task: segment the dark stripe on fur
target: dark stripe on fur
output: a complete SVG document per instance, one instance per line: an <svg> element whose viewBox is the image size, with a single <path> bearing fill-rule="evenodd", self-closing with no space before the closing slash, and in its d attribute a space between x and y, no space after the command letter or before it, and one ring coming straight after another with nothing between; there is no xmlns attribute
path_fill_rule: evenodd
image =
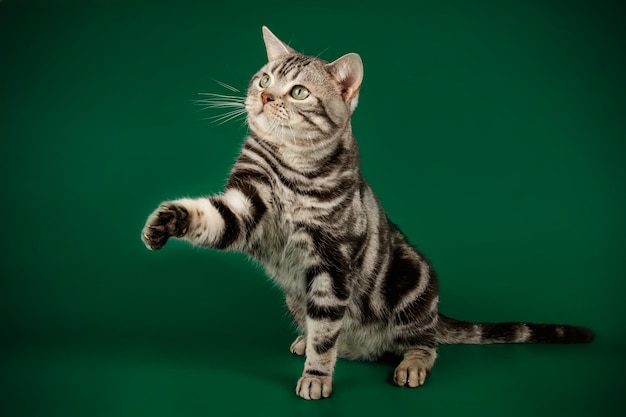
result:
<svg viewBox="0 0 626 417"><path fill-rule="evenodd" d="M255 143L258 147L251 146L247 141L244 145L244 148L254 153L262 158L267 163L275 178L279 180L282 185L289 187L289 183L293 182L286 178L278 167L280 165L285 170L295 172L288 167L283 165L279 158L276 155L275 151L268 145L260 141L256 141Z"/></svg>
<svg viewBox="0 0 626 417"><path fill-rule="evenodd" d="M416 322L421 318L428 317L429 309L438 293L435 285L431 282L419 298L414 300L401 310L397 311L394 316L394 323L397 325L408 325Z"/></svg>
<svg viewBox="0 0 626 417"><path fill-rule="evenodd" d="M521 331L525 330L524 324L512 323L485 323L480 325L481 328L482 340L487 341L506 343L513 342Z"/></svg>
<svg viewBox="0 0 626 417"><path fill-rule="evenodd" d="M277 150L270 144L252 135L255 140L253 143L264 151L263 153L249 142L244 143L244 149L250 150L264 159L280 179L287 185L294 183L294 179L287 180L278 168L279 167L283 170L302 177L301 181L295 181L300 186L307 186L310 182L309 180L323 177L336 170L338 166L346 165L351 167L355 161L345 159L347 155L346 149L339 145L330 155L319 162L320 169L309 172L303 172L296 170L284 163Z"/></svg>
<svg viewBox="0 0 626 417"><path fill-rule="evenodd" d="M275 175L280 179L281 183L287 186L293 182L293 179L288 179L283 175L282 171L286 171L290 173L302 175L299 171L295 170L284 163L277 150L270 144L258 138L255 143L255 144L265 152L261 153L259 149L251 146L246 143L243 148L248 149L263 158L270 167Z"/></svg>
<svg viewBox="0 0 626 417"><path fill-rule="evenodd" d="M334 334L327 337L316 343L314 341L313 347L317 354L323 354L327 352L334 347L339 336L339 332L335 332Z"/></svg>
<svg viewBox="0 0 626 417"><path fill-rule="evenodd" d="M350 177L342 180L333 187L332 188L310 189L295 186L291 186L290 189L296 193L314 198L321 202L326 202L337 199L342 196L349 197L348 192L351 188L353 184L353 180Z"/></svg>
<svg viewBox="0 0 626 417"><path fill-rule="evenodd" d="M266 185L271 187L271 181L267 175L256 170L247 168L240 167L236 167L227 184L226 188L240 188L244 184L248 183L253 182ZM250 158L241 158L242 161Z"/></svg>
<svg viewBox="0 0 626 417"><path fill-rule="evenodd" d="M267 207L255 187L248 183L244 183L240 185L240 191L248 198L252 205L253 209L253 214L252 219L250 225L253 227L257 225L267 210Z"/></svg>
<svg viewBox="0 0 626 417"><path fill-rule="evenodd" d="M315 243L317 253L323 255L323 263L308 268L305 275L307 292L310 292L313 280L318 276L326 272L330 277L334 294L339 300L347 300L349 296L349 292L346 273L348 269L346 261L343 256L336 243L328 243L333 240L333 236L328 236L316 229L307 226L299 224L298 228L305 229Z"/></svg>
<svg viewBox="0 0 626 417"><path fill-rule="evenodd" d="M286 59L281 67L278 71L278 75L281 77L286 77L288 74L290 79L291 80L295 79L300 72L302 68L306 66L311 62L311 58L304 55L297 54L291 56ZM289 74L293 72L296 72L296 74Z"/></svg>
<svg viewBox="0 0 626 417"><path fill-rule="evenodd" d="M230 246L234 242L236 241L240 233L240 226L237 218L230 208L221 201L213 198L212 203L222 217L225 223L225 227L222 235L219 241L214 246L219 249L224 249Z"/></svg>
<svg viewBox="0 0 626 417"><path fill-rule="evenodd" d="M315 369L309 369L304 371L304 373L308 375L324 377L329 376L329 374L325 372L320 371Z"/></svg>
<svg viewBox="0 0 626 417"><path fill-rule="evenodd" d="M316 123L313 120L307 113L301 110L300 110L299 114L305 121L310 127L312 129L314 129L319 132L324 133L325 131Z"/></svg>
<svg viewBox="0 0 626 417"><path fill-rule="evenodd" d="M373 288L371 284L367 288L361 289L362 293L356 298L356 306L355 313L351 314L358 319L360 323L364 325L371 324L379 320L379 317L377 316L372 308L371 301L371 297Z"/></svg>
<svg viewBox="0 0 626 417"><path fill-rule="evenodd" d="M279 65L277 61L274 61L269 63L268 72L271 73L275 72L275 71L278 66Z"/></svg>
<svg viewBox="0 0 626 417"><path fill-rule="evenodd" d="M325 176L337 169L338 166L348 165L350 167L352 166L354 161L348 161L348 151L340 144L330 155L320 161L319 164L321 168L319 170L304 174L308 179L312 179Z"/></svg>
<svg viewBox="0 0 626 417"><path fill-rule="evenodd" d="M245 218L244 226L246 237L247 239L259 223L264 215L267 211L267 207L263 200L260 196L256 187L249 182L243 181L229 181L229 186L227 185L226 189L237 189L247 197L252 206L250 218Z"/></svg>
<svg viewBox="0 0 626 417"><path fill-rule="evenodd" d="M336 321L342 319L345 312L346 308L345 306L322 306L317 304L311 300L307 300L307 314L310 318L318 320L323 320Z"/></svg>
<svg viewBox="0 0 626 417"><path fill-rule="evenodd" d="M417 260L407 258L407 251L409 256L415 256L407 250L404 245L396 247L391 257L391 261L383 285L383 291L385 295L386 303L392 311L401 299L419 285L421 271L421 267ZM424 280L429 277L423 277Z"/></svg>
<svg viewBox="0 0 626 417"><path fill-rule="evenodd" d="M318 100L318 105L321 107L316 107L308 109L309 108L298 109L303 116L310 113L320 117L326 121L331 129L323 129L318 126L318 129L321 131L330 132L340 127L339 125L330 118L328 112L323 106L322 102ZM311 120L308 117L307 115L307 120Z"/></svg>
<svg viewBox="0 0 626 417"><path fill-rule="evenodd" d="M273 71L277 73L280 77L284 77L285 74L290 70L292 65L300 56L295 54L286 58L278 68Z"/></svg>

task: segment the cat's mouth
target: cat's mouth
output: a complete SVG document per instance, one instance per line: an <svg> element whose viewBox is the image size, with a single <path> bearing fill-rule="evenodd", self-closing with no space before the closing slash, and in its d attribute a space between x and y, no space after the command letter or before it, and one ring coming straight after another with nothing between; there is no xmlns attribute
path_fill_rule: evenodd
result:
<svg viewBox="0 0 626 417"><path fill-rule="evenodd" d="M249 102L247 110L248 114L248 125L253 132L269 142L280 144L280 143L298 141L300 134L299 129L294 125L294 121L289 109L286 108L284 104L279 101L270 101L263 104L260 99Z"/></svg>
<svg viewBox="0 0 626 417"><path fill-rule="evenodd" d="M260 107L256 112L257 113L253 116L266 124L273 126L278 126L289 127L290 122L291 118L288 110L281 106L273 106L269 104L265 104Z"/></svg>

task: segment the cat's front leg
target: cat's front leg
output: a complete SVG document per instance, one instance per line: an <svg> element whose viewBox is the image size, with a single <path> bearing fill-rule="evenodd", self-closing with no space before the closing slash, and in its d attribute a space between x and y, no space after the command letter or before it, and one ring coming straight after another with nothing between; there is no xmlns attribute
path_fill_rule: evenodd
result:
<svg viewBox="0 0 626 417"><path fill-rule="evenodd" d="M218 246L220 238L225 235L232 235L235 231L229 230L229 226L223 216L215 206L215 198L201 198L199 199L180 199L162 203L148 218L142 232L142 239L148 248L154 250L160 249L165 245L169 238L181 238L189 241L193 244L201 246ZM237 227L232 224L230 229ZM231 220L234 224L237 220ZM231 218L235 216L231 213Z"/></svg>
<svg viewBox="0 0 626 417"><path fill-rule="evenodd" d="M305 351L306 359L304 369L302 375L297 383L296 390L297 395L308 400L326 398L331 395L333 388L333 376L337 355L336 341L341 327L341 321L329 321L326 319L317 319L307 318L307 328L306 347Z"/></svg>
<svg viewBox="0 0 626 417"><path fill-rule="evenodd" d="M341 297L337 297L332 284L333 279L326 273L322 273L309 281L306 305L306 345L305 352L306 358L303 373L296 386L297 395L307 400L326 398L331 395L333 388L333 376L337 355L337 342L346 308L346 300Z"/></svg>
<svg viewBox="0 0 626 417"><path fill-rule="evenodd" d="M171 237L184 239L195 245L223 249L240 249L245 245L247 237L255 230L262 218L267 212L267 203L260 197L256 187L249 185L238 188L230 188L223 194L209 198L187 199L174 200L163 203L149 216L142 232L142 239L147 247L153 250L161 249Z"/></svg>

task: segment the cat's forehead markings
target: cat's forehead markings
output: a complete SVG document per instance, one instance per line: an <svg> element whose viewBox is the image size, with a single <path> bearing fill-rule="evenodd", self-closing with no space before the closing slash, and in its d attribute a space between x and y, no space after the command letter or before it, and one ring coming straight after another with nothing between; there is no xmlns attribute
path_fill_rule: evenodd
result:
<svg viewBox="0 0 626 417"><path fill-rule="evenodd" d="M301 70L314 61L314 58L308 56L297 54L292 54L281 60L271 62L268 68L273 75L278 78L286 78L292 81L300 74Z"/></svg>
<svg viewBox="0 0 626 417"><path fill-rule="evenodd" d="M279 66L279 67L275 69L275 72L280 76L284 76L296 66L299 56L294 54L288 57L284 60L282 62Z"/></svg>

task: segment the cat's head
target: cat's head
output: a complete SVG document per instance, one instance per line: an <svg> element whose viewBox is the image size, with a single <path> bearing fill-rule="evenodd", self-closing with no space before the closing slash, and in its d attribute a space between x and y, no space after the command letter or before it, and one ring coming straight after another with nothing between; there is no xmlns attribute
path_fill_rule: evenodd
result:
<svg viewBox="0 0 626 417"><path fill-rule="evenodd" d="M249 84L245 103L248 123L251 130L263 139L278 144L289 142L300 144L313 143L333 136L348 125L351 115L357 105L359 91L363 75L363 64L358 54L350 53L330 63L316 57L300 54L276 37L267 27L263 27L263 33L268 59L268 63L255 74Z"/></svg>

